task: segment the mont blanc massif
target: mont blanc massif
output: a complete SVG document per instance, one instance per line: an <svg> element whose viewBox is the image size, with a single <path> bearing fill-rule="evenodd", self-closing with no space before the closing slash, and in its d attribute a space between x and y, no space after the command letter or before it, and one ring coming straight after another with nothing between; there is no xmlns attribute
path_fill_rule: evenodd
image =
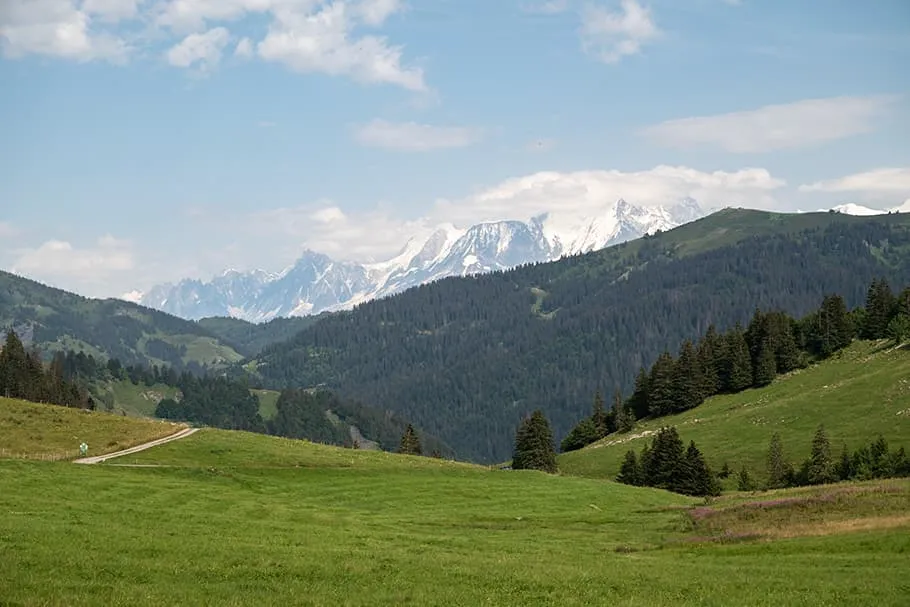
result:
<svg viewBox="0 0 910 607"><path fill-rule="evenodd" d="M480 223L464 229L442 224L426 239L412 239L391 259L373 263L360 263L334 260L323 254L308 250L290 267L278 273L256 270L248 272L229 270L207 282L192 278L157 286L142 294L136 293L125 297L147 306L188 319L197 319L213 316L229 316L253 322L264 322L278 317L301 316L350 308L360 303L393 294L421 284L452 276L462 276L508 269L522 264L550 261L566 256L589 252L660 231L664 231L704 216L710 212L690 197L671 205L644 207L619 199L592 218L565 217L552 213L541 214L526 222L514 220Z"/></svg>

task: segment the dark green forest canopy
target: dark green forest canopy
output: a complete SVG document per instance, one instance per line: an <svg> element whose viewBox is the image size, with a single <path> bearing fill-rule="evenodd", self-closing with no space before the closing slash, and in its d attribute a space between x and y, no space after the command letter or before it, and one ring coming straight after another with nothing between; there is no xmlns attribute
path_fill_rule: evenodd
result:
<svg viewBox="0 0 910 607"><path fill-rule="evenodd" d="M265 346L290 339L296 334L329 314L324 313L316 316L277 318L265 323L255 324L244 320L228 317L213 317L200 319L196 322L204 330L215 335L238 352L248 357L254 356L260 352Z"/></svg>
<svg viewBox="0 0 910 607"><path fill-rule="evenodd" d="M676 351L684 339L696 339L713 323L720 330L748 322L756 308L782 311L798 317L818 308L826 294L839 293L850 308L863 304L870 281L881 276L896 286L910 283L910 215L854 217L833 213L789 215L730 209L673 230L591 254L474 277L447 279L325 318L287 342L267 347L255 361L265 383L276 388L325 385L343 394L400 414L453 446L459 457L479 461L503 461L509 458L515 429L522 418L539 407L552 422L555 436L564 436L575 423L590 412L591 395L598 389L609 395L617 386L628 396L639 368L651 365L663 350Z"/></svg>

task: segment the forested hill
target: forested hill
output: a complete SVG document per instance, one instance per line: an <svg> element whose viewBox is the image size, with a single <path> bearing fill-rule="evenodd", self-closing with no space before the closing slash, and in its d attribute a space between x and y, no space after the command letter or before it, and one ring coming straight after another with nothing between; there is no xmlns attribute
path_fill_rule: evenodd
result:
<svg viewBox="0 0 910 607"><path fill-rule="evenodd" d="M125 364L159 365L164 364L180 369L197 366L221 366L241 360L243 356L208 330L198 324L128 302L114 299L97 300L83 297L5 272L0 271L0 329L14 329L29 345L36 345L45 354L67 350L83 351L100 359L117 358Z"/></svg>
<svg viewBox="0 0 910 607"><path fill-rule="evenodd" d="M277 318L263 324L255 324L244 320L227 317L211 317L198 320L197 324L205 330L217 336L223 342L229 345L242 355L249 357L256 355L267 345L289 339L299 332L330 314L324 313L316 316Z"/></svg>
<svg viewBox="0 0 910 607"><path fill-rule="evenodd" d="M267 347L255 362L264 380L275 387L325 384L344 394L401 414L453 446L459 457L483 461L508 460L517 423L523 416L540 407L552 421L556 436L564 436L576 421L589 413L595 390L610 394L618 386L628 396L639 368L650 365L663 350L675 351L684 339L696 339L713 323L721 330L749 320L756 308L779 309L798 317L818 308L825 294L840 293L850 307L863 303L869 283L878 276L896 285L910 283L910 215L858 217L829 213L791 215L728 209L679 228L590 254L494 274L444 280L325 318L287 342Z"/></svg>

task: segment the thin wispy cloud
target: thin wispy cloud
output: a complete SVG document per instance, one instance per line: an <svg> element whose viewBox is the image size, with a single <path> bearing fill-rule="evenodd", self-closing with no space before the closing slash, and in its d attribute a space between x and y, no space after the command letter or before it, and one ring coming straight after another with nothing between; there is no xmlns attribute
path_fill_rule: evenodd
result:
<svg viewBox="0 0 910 607"><path fill-rule="evenodd" d="M466 147L479 142L483 137L483 131L477 128L456 126L437 126L412 122L396 123L383 120L375 120L356 129L355 138L361 145L401 151L424 152L433 150Z"/></svg>
<svg viewBox="0 0 910 607"><path fill-rule="evenodd" d="M812 146L869 132L875 128L876 122L893 104L897 97L888 95L861 97L841 97L803 100L791 103L765 106L754 110L733 112L719 115L694 117L670 120L645 128L641 134L658 145L678 148L713 147L734 153L757 153Z"/></svg>
<svg viewBox="0 0 910 607"><path fill-rule="evenodd" d="M604 63L616 63L626 57L639 54L644 46L656 39L662 34L652 17L651 10L635 0L622 0L619 11L615 11L593 4L586 4L582 11L582 24L580 32L583 47L588 53Z"/></svg>

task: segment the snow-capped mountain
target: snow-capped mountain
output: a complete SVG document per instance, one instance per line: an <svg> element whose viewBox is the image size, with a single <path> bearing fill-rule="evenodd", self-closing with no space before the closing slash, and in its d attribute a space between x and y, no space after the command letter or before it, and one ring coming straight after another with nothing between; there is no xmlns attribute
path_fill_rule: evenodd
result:
<svg viewBox="0 0 910 607"><path fill-rule="evenodd" d="M848 203L836 206L831 209L832 211L855 216L871 216L892 213L910 213L910 199L907 199L902 205L889 209L875 209L854 203Z"/></svg>
<svg viewBox="0 0 910 607"><path fill-rule="evenodd" d="M621 199L594 217L578 218L552 213L542 214L527 222L512 220L481 223L462 230L452 225L441 225L427 240L411 239L396 256L386 261L365 264L336 261L320 253L306 251L294 265L275 275L259 270L246 273L229 270L207 282L193 279L157 286L143 294L131 291L130 298L148 306L189 319L197 319L209 316L230 316L256 322L287 316L299 316L349 308L360 303L445 277L475 274L508 269L522 264L554 260L564 256L593 251L698 219L706 214L695 200L688 198L670 207L640 207Z"/></svg>

